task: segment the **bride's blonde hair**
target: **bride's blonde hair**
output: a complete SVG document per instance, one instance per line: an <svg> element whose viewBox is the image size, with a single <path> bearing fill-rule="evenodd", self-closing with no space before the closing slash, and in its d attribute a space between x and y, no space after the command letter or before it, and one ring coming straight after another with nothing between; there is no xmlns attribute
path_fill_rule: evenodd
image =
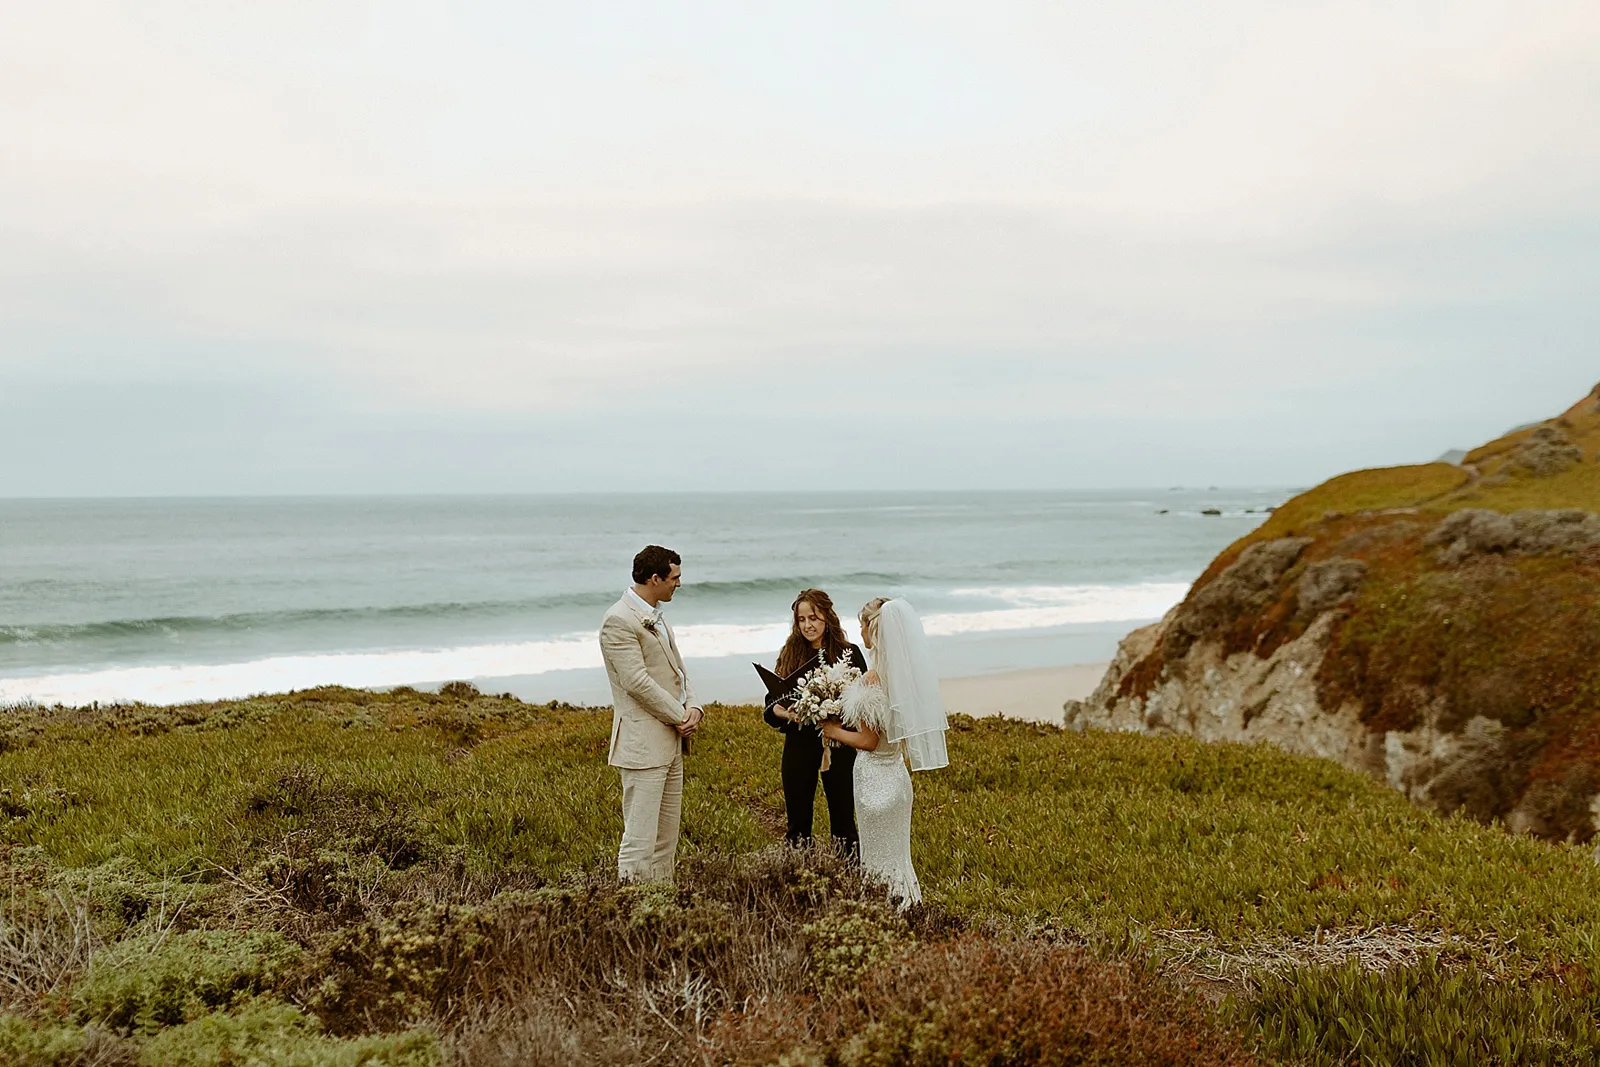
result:
<svg viewBox="0 0 1600 1067"><path fill-rule="evenodd" d="M858 614L863 636L868 644L876 646L877 642L877 625L882 606L892 598L884 597L877 597L864 604Z"/></svg>

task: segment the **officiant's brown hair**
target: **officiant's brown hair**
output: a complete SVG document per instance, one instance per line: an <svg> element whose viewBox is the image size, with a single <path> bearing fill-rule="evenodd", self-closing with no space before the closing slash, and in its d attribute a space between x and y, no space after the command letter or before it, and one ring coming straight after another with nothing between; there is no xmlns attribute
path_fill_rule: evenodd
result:
<svg viewBox="0 0 1600 1067"><path fill-rule="evenodd" d="M825 624L823 648L829 663L835 662L848 653L850 645L829 595L820 589L805 589L800 592L791 606L791 631L777 660L776 671L780 676L787 676L808 661L815 652L801 633L798 618L798 609L801 603L810 603L815 611L823 617Z"/></svg>

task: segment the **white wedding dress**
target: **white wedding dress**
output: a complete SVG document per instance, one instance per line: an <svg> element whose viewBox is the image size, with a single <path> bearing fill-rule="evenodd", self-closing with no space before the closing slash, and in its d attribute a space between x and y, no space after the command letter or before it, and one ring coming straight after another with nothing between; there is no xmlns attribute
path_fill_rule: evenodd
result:
<svg viewBox="0 0 1600 1067"><path fill-rule="evenodd" d="M867 726L880 736L876 750L857 752L853 774L855 806L860 840L860 861L863 871L886 882L892 894L906 907L920 902L922 894L910 853L912 806L912 784L901 741L890 741L890 702L884 688L858 679L843 692L844 722L857 726Z"/></svg>

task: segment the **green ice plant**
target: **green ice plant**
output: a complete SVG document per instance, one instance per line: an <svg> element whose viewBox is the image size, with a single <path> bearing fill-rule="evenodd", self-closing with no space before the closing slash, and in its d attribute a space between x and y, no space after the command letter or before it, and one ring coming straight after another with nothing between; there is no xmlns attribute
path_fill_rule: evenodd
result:
<svg viewBox="0 0 1600 1067"><path fill-rule="evenodd" d="M1500 828L1423 812L1375 782L1328 762L1288 756L1274 749L1115 734L1076 734L1034 723L956 718L950 735L951 767L915 777L914 855L930 905L983 928L1090 942L1102 951L1161 959L1175 930L1243 958L1276 946L1315 943L1325 932L1402 928L1490 959L1481 983L1454 957L1370 972L1302 966L1268 969L1234 992L1246 1022L1275 1053L1335 1062L1359 1048L1368 1062L1420 1062L1392 1039L1396 1027L1442 1036L1458 1015L1477 1019L1484 1055L1567 1056L1590 1040L1584 978L1600 961L1600 875L1587 848L1512 836ZM610 716L603 710L533 705L456 690L452 695L327 689L187 709L109 708L96 715L24 708L0 725L0 781L23 784L14 794L73 800L39 804L0 822L0 852L20 902L43 892L78 892L109 946L72 985L65 1004L79 1021L186 1043L227 1027L273 1029L260 996L308 996L295 964L305 946L368 936L339 925L409 878L432 885L559 884L612 863L620 826L615 775L603 762ZM753 854L782 838L777 740L752 707L712 707L686 774L685 862ZM306 917L295 934L247 929L253 913L220 912L234 876L279 893ZM886 964L885 945L843 926L813 931L811 952L830 974ZM219 928L158 932L148 916L167 899L188 901L184 922ZM7 996L42 1028L51 1008L17 990ZM30 1029L39 1047L77 1040L67 1030ZM1430 1037L1428 1057L1458 1047Z"/></svg>

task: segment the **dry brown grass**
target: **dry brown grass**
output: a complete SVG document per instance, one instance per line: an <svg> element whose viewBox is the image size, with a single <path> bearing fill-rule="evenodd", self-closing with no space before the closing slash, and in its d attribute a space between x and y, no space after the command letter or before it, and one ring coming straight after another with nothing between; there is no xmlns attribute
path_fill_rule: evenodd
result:
<svg viewBox="0 0 1600 1067"><path fill-rule="evenodd" d="M86 970L101 942L90 921L88 904L56 888L23 892L13 884L0 901L0 1011L20 1011L62 993L74 977Z"/></svg>
<svg viewBox="0 0 1600 1067"><path fill-rule="evenodd" d="M1177 928L1152 931L1149 938L1159 970L1189 986L1201 988L1212 996L1247 996L1268 976L1284 977L1306 968L1328 969L1353 965L1373 973L1413 966L1427 958L1444 956L1465 961L1502 973L1524 968L1517 960L1514 945L1495 935L1485 933L1472 937L1437 929L1422 929L1402 923L1317 931L1310 936L1259 938L1243 943L1228 943L1206 930Z"/></svg>

